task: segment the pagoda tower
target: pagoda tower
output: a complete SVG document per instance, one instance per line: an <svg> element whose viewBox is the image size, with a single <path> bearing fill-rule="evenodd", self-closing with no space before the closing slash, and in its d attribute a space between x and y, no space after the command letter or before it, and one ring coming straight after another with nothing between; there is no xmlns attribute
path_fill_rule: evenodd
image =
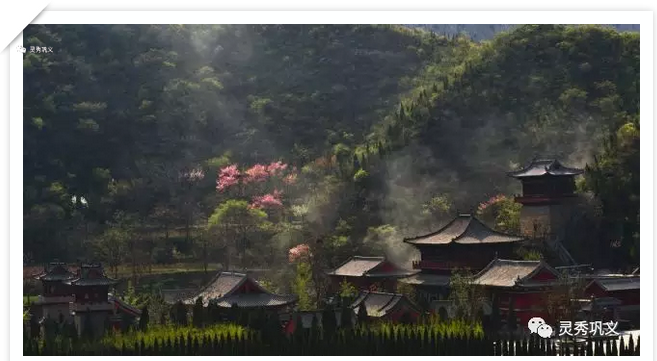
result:
<svg viewBox="0 0 657 361"><path fill-rule="evenodd" d="M71 289L74 299L70 304L70 310L77 330L80 336L84 334L96 337L102 336L109 325L110 319L114 310L114 304L108 300L109 288L119 282L106 276L101 265L97 263L95 264L85 264L81 265L78 274L73 278L65 282Z"/></svg>
<svg viewBox="0 0 657 361"><path fill-rule="evenodd" d="M44 267L44 272L34 278L42 282L42 290L41 294L36 301L35 305L40 308L43 319L49 318L57 322L66 322L70 320L69 303L75 300L71 293L70 288L65 282L74 278L74 274L70 272L65 263L59 262L51 262Z"/></svg>
<svg viewBox="0 0 657 361"><path fill-rule="evenodd" d="M572 215L572 211L577 200L575 192L575 176L582 174L583 170L564 166L557 159L534 159L530 164L519 170L508 173L510 177L516 178L522 182L522 195L516 196L515 201L523 205L520 216L521 235L532 238L543 237L553 238L566 224Z"/></svg>

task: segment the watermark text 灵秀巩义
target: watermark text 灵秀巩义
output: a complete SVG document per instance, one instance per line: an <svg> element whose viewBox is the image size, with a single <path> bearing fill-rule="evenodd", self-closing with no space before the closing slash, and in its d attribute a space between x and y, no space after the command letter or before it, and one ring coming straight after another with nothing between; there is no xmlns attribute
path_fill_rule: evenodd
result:
<svg viewBox="0 0 657 361"><path fill-rule="evenodd" d="M532 317L528 323L528 327L531 333L535 333L544 338L549 338L555 336L593 337L608 336L617 336L619 335L616 329L618 325L618 322L610 321L574 321L560 321L558 331L548 324L541 317Z"/></svg>

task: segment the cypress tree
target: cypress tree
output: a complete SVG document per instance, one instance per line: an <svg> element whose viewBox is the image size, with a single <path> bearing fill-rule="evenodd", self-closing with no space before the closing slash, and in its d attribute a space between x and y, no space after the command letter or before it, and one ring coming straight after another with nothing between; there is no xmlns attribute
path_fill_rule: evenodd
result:
<svg viewBox="0 0 657 361"><path fill-rule="evenodd" d="M509 306L507 314L507 328L509 332L514 333L516 331L517 327L517 323L515 309L515 301L513 297L512 297L509 302Z"/></svg>
<svg viewBox="0 0 657 361"><path fill-rule="evenodd" d="M139 321L139 328L142 332L146 332L148 328L149 318L149 314L148 309L145 305L141 311L141 315Z"/></svg>
<svg viewBox="0 0 657 361"><path fill-rule="evenodd" d="M294 330L293 335L295 341L300 342L303 338L304 329L301 314L297 313L294 320L294 326L295 326Z"/></svg>
<svg viewBox="0 0 657 361"><path fill-rule="evenodd" d="M313 316L312 320L310 334L311 332L311 339L313 343L318 343L316 342L320 340L320 330L319 323L317 318L316 313L313 313Z"/></svg>
<svg viewBox="0 0 657 361"><path fill-rule="evenodd" d="M495 293L492 298L492 308L489 325L489 332L493 335L497 335L501 325L500 311L499 306L499 298Z"/></svg>
<svg viewBox="0 0 657 361"><path fill-rule="evenodd" d="M192 322L193 326L197 328L201 328L203 327L204 319L203 311L204 311L203 299L200 297L196 299L196 300L192 310Z"/></svg>
<svg viewBox="0 0 657 361"><path fill-rule="evenodd" d="M337 327L337 322L333 308L329 304L324 310L322 314L322 324L323 334L326 340L330 340L333 336Z"/></svg>
<svg viewBox="0 0 657 361"><path fill-rule="evenodd" d="M635 355L635 347L633 337L630 333L630 335L628 343L628 355L632 356Z"/></svg>
<svg viewBox="0 0 657 361"><path fill-rule="evenodd" d="M353 325L352 324L352 316L353 312L350 308L345 305L342 307L341 314L341 328L346 329L351 329Z"/></svg>

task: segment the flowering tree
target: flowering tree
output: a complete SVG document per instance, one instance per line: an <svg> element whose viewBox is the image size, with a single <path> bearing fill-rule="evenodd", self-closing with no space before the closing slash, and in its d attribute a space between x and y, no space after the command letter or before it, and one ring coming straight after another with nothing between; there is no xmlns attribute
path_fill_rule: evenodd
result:
<svg viewBox="0 0 657 361"><path fill-rule="evenodd" d="M290 263L296 263L295 265L296 275L293 281L292 286L293 291L299 298L298 305L301 310L311 310L314 306L310 296L314 289L313 274L311 259L312 255L310 251L310 247L306 244L299 244L289 250L289 259Z"/></svg>
<svg viewBox="0 0 657 361"><path fill-rule="evenodd" d="M250 206L253 208L262 209L276 209L284 207L281 200L282 192L275 190L272 193L261 196L257 196L253 197L253 200Z"/></svg>
<svg viewBox="0 0 657 361"><path fill-rule="evenodd" d="M239 181L241 174L238 169L236 164L234 164L220 169L217 180L217 190L221 192L239 183Z"/></svg>
<svg viewBox="0 0 657 361"><path fill-rule="evenodd" d="M298 260L302 259L306 259L311 256L310 249L310 247L306 244L300 244L290 249L288 253L289 262L292 263L296 262Z"/></svg>
<svg viewBox="0 0 657 361"><path fill-rule="evenodd" d="M514 233L519 233L520 229L520 214L521 204L515 202L515 200L502 194L499 194L482 203L478 207L477 215L483 220L494 224L495 229L501 232Z"/></svg>

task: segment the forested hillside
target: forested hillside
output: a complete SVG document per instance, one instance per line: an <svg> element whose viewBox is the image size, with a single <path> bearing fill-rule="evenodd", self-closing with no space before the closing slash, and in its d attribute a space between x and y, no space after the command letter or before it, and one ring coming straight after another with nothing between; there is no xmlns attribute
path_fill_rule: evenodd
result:
<svg viewBox="0 0 657 361"><path fill-rule="evenodd" d="M410 261L400 237L431 231L457 211L473 210L493 196L518 192L518 186L505 173L536 155L558 155L568 164L590 168L579 190L590 199L590 220L598 232L581 244L608 242L612 228L622 240L627 262L638 261L639 35L602 27L523 26L481 44L462 37L450 37L393 26L114 26L31 25L24 33L27 44L53 46L53 54L26 54L24 64L24 247L26 260L99 258L108 264L166 262L189 258L252 267L273 267L300 253L310 252L323 258L316 267L329 267L354 254L373 255L385 252L402 262ZM494 227L515 231L502 212L491 217Z"/></svg>
<svg viewBox="0 0 657 361"><path fill-rule="evenodd" d="M405 26L413 28L419 28L434 32L441 35L448 35L452 36L457 35L463 35L475 41L480 41L492 39L497 33L508 31L521 25L505 24L409 24ZM604 26L611 27L619 31L627 31L638 32L640 29L639 25L627 24L615 24L611 25L602 25Z"/></svg>

